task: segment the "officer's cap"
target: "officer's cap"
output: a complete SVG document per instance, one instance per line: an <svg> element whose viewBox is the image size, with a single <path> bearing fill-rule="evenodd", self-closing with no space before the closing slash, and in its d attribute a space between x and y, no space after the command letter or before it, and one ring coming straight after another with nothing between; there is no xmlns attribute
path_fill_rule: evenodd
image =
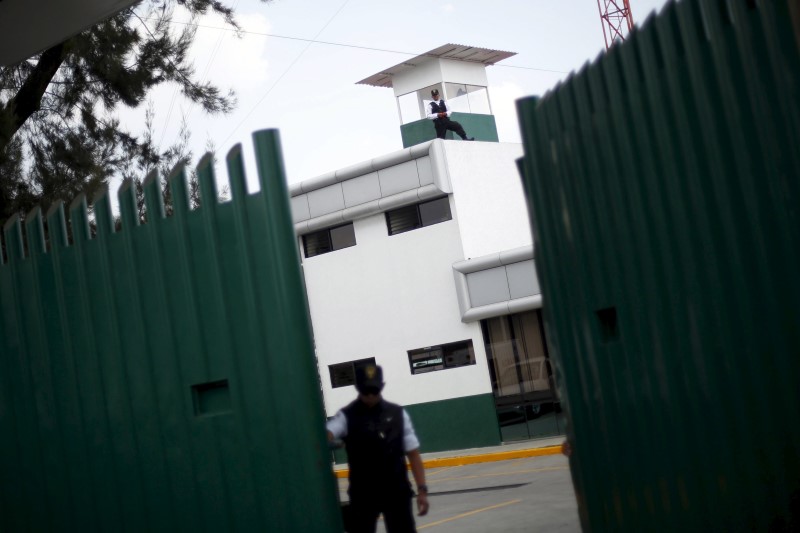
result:
<svg viewBox="0 0 800 533"><path fill-rule="evenodd" d="M356 367L356 389L360 392L366 389L382 389L384 384L382 374L382 369L379 365L369 364L367 365Z"/></svg>

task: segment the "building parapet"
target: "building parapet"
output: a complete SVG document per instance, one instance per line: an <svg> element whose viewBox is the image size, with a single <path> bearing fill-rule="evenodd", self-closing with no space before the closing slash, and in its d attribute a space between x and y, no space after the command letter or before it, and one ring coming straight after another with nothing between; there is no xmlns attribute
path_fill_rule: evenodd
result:
<svg viewBox="0 0 800 533"><path fill-rule="evenodd" d="M535 309L542 307L542 298L535 270L533 245L529 245L462 261L453 264L453 271L462 322L470 322Z"/></svg>
<svg viewBox="0 0 800 533"><path fill-rule="evenodd" d="M358 163L293 185L289 188L295 232L299 235L407 205L452 192L445 159L443 141L438 139Z"/></svg>

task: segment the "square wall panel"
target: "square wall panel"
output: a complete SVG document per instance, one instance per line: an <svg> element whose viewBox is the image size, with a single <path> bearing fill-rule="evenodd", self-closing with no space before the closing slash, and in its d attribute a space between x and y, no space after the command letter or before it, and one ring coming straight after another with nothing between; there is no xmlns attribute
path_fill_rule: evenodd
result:
<svg viewBox="0 0 800 533"><path fill-rule="evenodd" d="M304 221L310 219L310 214L307 195L304 194L297 196L291 198L291 207L293 223Z"/></svg>
<svg viewBox="0 0 800 533"><path fill-rule="evenodd" d="M430 156L420 158L416 159L418 174L419 178L420 186L422 186L434 183L434 179Z"/></svg>
<svg viewBox="0 0 800 533"><path fill-rule="evenodd" d="M342 187L345 206L348 208L375 200L380 199L381 195L381 191L377 172L371 172L371 173L351 179L342 182Z"/></svg>
<svg viewBox="0 0 800 533"><path fill-rule="evenodd" d="M314 218L344 209L344 201L341 183L336 184L321 188L307 193L310 214L310 218Z"/></svg>
<svg viewBox="0 0 800 533"><path fill-rule="evenodd" d="M478 307L495 303L508 301L510 298L510 292L505 268L503 266L472 273L466 275L471 307Z"/></svg>
<svg viewBox="0 0 800 533"><path fill-rule="evenodd" d="M384 197L420 187L420 182L416 162L412 160L378 171L382 196Z"/></svg>
<svg viewBox="0 0 800 533"><path fill-rule="evenodd" d="M533 260L529 260L511 264L506 266L506 270L511 299L513 299L541 294Z"/></svg>

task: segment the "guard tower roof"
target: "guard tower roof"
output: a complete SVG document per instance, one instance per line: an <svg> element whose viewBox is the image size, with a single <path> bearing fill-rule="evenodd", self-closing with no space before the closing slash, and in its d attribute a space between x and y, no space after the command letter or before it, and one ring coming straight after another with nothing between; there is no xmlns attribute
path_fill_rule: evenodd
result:
<svg viewBox="0 0 800 533"><path fill-rule="evenodd" d="M488 65L492 65L500 61L516 55L516 52L511 52L454 44L446 44L387 69L372 75L356 83L380 87L393 88L393 76L414 68L429 59L446 59Z"/></svg>

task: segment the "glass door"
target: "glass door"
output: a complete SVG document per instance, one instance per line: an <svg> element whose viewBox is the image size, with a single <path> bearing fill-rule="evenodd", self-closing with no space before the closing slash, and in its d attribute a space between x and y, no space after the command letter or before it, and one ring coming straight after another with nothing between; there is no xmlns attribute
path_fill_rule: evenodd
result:
<svg viewBox="0 0 800 533"><path fill-rule="evenodd" d="M483 320L482 325L499 424L503 442L558 435L563 434L564 426L560 405L556 395L555 381L549 359L540 310L526 312Z"/></svg>

